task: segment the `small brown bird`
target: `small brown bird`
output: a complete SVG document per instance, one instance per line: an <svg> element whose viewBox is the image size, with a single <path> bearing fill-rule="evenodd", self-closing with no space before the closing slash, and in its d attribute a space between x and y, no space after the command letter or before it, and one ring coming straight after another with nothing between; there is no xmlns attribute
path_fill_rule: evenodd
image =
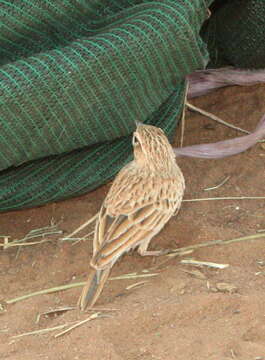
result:
<svg viewBox="0 0 265 360"><path fill-rule="evenodd" d="M148 246L153 237L160 231L173 215L177 214L182 201L185 185L183 175L175 160L175 155L171 146L163 131L159 128L148 125L138 124L133 136L134 160L121 169L114 181L101 207L95 229L93 245L93 255L90 265L90 270L88 280L82 291L78 304L81 310L85 310L86 306L92 307L97 300L110 273L112 267L123 254L137 247L140 255L145 256L149 255L156 256L164 254L166 250L158 251L147 251Z"/></svg>

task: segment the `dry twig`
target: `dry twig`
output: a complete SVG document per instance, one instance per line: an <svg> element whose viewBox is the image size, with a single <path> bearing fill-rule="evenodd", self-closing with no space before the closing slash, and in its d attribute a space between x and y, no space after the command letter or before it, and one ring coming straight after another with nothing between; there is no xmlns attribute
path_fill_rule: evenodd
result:
<svg viewBox="0 0 265 360"><path fill-rule="evenodd" d="M61 329L67 326L69 326L69 324L64 324L53 327L41 329L24 333L18 335L12 336L12 339L14 339L26 336L33 335L38 335L47 333L53 331Z"/></svg>
<svg viewBox="0 0 265 360"><path fill-rule="evenodd" d="M98 312L91 315L86 319L79 322L73 325L59 333L57 333L54 337L56 338L63 335L76 328L94 319L101 317L105 317L107 315L101 315L100 312Z"/></svg>
<svg viewBox="0 0 265 360"><path fill-rule="evenodd" d="M10 247L14 247L29 246L39 244L44 242L51 241L51 238L47 239L45 238L52 235L61 234L62 234L62 230L58 230L57 225L51 225L45 227L31 230L26 236L21 239L17 239L12 241L11 243L9 240L10 236L4 236L4 243L0 245L4 250ZM42 240L38 241L28 242L28 240L38 238L40 238L41 236Z"/></svg>
<svg viewBox="0 0 265 360"><path fill-rule="evenodd" d="M183 264L197 266L205 266L213 268L222 269L226 268L230 265L228 264L221 264L210 262L204 261L200 261L192 259L184 259L180 261Z"/></svg>
<svg viewBox="0 0 265 360"><path fill-rule="evenodd" d="M187 97L189 85L188 79L187 81L185 91L184 99L184 103L182 115L181 122L181 130L180 147L184 146L183 145L184 140L185 124L185 118L187 99Z"/></svg>
<svg viewBox="0 0 265 360"><path fill-rule="evenodd" d="M205 116L221 124L238 131L242 132L246 134L250 134L250 132L239 127L233 125L212 114L193 105L187 102L186 104L187 108L188 108Z"/></svg>
<svg viewBox="0 0 265 360"><path fill-rule="evenodd" d="M48 294L61 291L70 289L72 288L84 286L87 282L76 282L78 283L73 283L65 285L55 287L38 291L28 294L21 296L9 300L5 300L6 304L12 304L29 298L34 296ZM156 273L149 273L145 274L129 273L131 274L126 274L119 276L115 277L111 277L107 280L113 281L115 280L132 279L143 278L156 276L160 274Z"/></svg>
<svg viewBox="0 0 265 360"><path fill-rule="evenodd" d="M141 281L136 283L135 283L126 287L126 290L130 290L136 287L141 286L147 283L149 281Z"/></svg>
<svg viewBox="0 0 265 360"><path fill-rule="evenodd" d="M66 239L70 239L71 238L76 234L82 230L90 224L97 220L99 213L96 213L94 216L80 226L76 229L70 234L66 237L64 238L62 238L62 240Z"/></svg>
<svg viewBox="0 0 265 360"><path fill-rule="evenodd" d="M255 234L253 235L245 236L243 237L226 240L215 240L197 244L185 247L180 248L172 251L172 255L173 254L189 250L193 250L205 247L209 247L217 245L222 246L220 245L225 245L233 243L260 239L265 238L265 234ZM166 255L169 256L171 256L171 254Z"/></svg>
<svg viewBox="0 0 265 360"><path fill-rule="evenodd" d="M201 198L185 199L181 201L183 202L192 202L209 201L226 200L265 200L265 196L232 196L228 197L217 197L205 198Z"/></svg>
<svg viewBox="0 0 265 360"><path fill-rule="evenodd" d="M208 191L217 189L224 185L230 178L230 176L228 176L225 178L217 185L203 189L204 191Z"/></svg>

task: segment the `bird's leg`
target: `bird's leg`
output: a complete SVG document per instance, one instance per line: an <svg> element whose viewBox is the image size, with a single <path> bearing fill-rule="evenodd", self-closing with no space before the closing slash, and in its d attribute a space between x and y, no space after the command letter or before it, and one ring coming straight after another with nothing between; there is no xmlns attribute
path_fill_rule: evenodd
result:
<svg viewBox="0 0 265 360"><path fill-rule="evenodd" d="M166 249L154 251L149 251L147 250L149 243L151 239L148 239L140 244L138 248L138 253L142 256L159 256L163 255L168 254L170 250Z"/></svg>

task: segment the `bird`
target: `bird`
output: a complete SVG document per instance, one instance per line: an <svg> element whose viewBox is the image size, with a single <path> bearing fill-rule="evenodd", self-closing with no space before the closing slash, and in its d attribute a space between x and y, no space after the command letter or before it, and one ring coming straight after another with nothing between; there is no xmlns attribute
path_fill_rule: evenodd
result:
<svg viewBox="0 0 265 360"><path fill-rule="evenodd" d="M108 278L113 266L121 256L131 250L138 248L138 253L142 256L157 256L165 254L169 250L162 250L152 251L148 250L148 246L153 237L158 234L171 217L177 214L180 208L185 188L185 181L181 170L176 162L176 157L167 137L161 128L155 126L138 123L132 139L134 159L122 168L114 180L100 209L96 222L93 243L93 252L87 281L84 286L78 301L79 310L84 311L87 307L92 308L98 299Z"/></svg>

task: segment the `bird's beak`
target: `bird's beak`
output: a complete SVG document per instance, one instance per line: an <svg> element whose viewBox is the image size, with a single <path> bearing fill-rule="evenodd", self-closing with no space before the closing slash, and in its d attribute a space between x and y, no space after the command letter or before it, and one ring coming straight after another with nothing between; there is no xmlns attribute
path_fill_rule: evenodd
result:
<svg viewBox="0 0 265 360"><path fill-rule="evenodd" d="M135 120L136 127L141 126L139 125L143 125L143 123L137 120Z"/></svg>

